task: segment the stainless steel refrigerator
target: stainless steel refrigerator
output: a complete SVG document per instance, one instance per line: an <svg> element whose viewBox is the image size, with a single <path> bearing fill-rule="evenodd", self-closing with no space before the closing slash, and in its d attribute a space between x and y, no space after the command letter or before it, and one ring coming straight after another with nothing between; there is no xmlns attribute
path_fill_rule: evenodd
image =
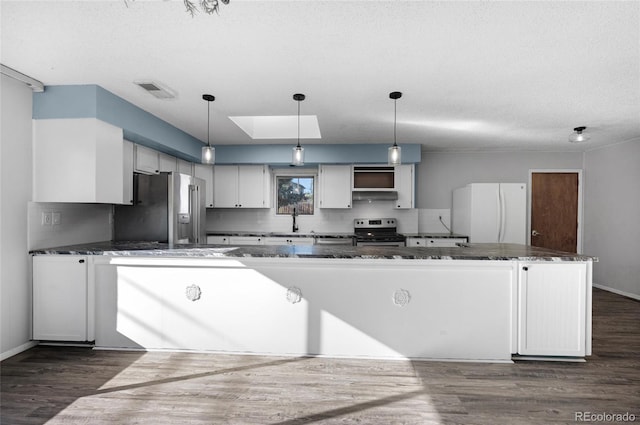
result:
<svg viewBox="0 0 640 425"><path fill-rule="evenodd" d="M526 206L526 183L473 183L453 191L452 220L452 232L468 236L470 242L483 243L509 243L526 244L526 223L527 219Z"/></svg>
<svg viewBox="0 0 640 425"><path fill-rule="evenodd" d="M134 206L120 205L115 207L114 216L114 241L157 241L171 244L196 243L206 243L206 184L204 180L180 173L171 172L154 175L134 174Z"/></svg>

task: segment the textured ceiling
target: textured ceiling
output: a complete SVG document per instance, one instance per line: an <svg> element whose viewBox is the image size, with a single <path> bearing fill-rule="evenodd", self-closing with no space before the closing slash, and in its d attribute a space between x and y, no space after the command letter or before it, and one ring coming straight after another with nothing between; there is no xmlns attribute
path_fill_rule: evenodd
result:
<svg viewBox="0 0 640 425"><path fill-rule="evenodd" d="M301 114L317 115L322 138L309 143L390 143L393 138L393 102L387 95L395 89L404 93L397 105L398 143L421 143L424 150L584 150L640 138L640 1L459 2L375 1L233 1L221 7L218 15L200 14L191 18L180 1L1 1L1 62L48 85L97 84L202 140L206 140L207 105L201 98L202 93L214 93L212 144L292 143L288 140L252 140L227 117L246 115L295 115L298 107L291 95L300 92L308 96L301 106ZM155 99L132 82L146 79L154 80L178 92L176 100ZM566 141L574 126L585 125L592 140L578 146Z"/></svg>

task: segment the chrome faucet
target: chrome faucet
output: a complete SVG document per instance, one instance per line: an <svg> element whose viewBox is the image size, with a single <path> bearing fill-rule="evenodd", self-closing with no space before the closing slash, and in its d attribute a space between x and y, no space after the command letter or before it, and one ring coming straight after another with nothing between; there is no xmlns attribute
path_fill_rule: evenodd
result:
<svg viewBox="0 0 640 425"><path fill-rule="evenodd" d="M296 213L296 209L294 206L292 214L292 230L293 232L297 232L298 230L298 226L296 223L296 217L298 214Z"/></svg>

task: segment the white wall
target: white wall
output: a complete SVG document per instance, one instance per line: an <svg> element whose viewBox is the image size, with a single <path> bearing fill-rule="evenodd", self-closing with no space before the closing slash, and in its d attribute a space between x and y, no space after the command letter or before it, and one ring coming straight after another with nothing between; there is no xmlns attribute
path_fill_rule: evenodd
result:
<svg viewBox="0 0 640 425"><path fill-rule="evenodd" d="M434 209L450 209L452 202L452 193L453 189L477 182L528 183L530 169L583 169L583 154L578 152L422 152L422 162L416 166L417 181L416 204L417 208Z"/></svg>
<svg viewBox="0 0 640 425"><path fill-rule="evenodd" d="M32 154L31 144L32 136L32 91L24 84L3 75L0 82L0 119L2 124L0 135L0 300L1 310L0 358L4 359L30 346L31 310L30 271L27 243L27 205L31 198Z"/></svg>
<svg viewBox="0 0 640 425"><path fill-rule="evenodd" d="M599 262L594 264L594 283L608 288L614 291L640 299L640 139L592 151L585 153L585 203L584 218L585 224L584 253L599 257Z"/></svg>

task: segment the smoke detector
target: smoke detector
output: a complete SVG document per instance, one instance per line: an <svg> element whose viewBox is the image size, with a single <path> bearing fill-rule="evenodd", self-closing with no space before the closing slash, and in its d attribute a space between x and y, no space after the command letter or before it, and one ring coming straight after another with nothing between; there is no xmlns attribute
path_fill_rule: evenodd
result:
<svg viewBox="0 0 640 425"><path fill-rule="evenodd" d="M162 99L172 99L176 97L176 92L173 90L155 81L148 80L146 81L134 81L134 83L150 94L157 98Z"/></svg>

